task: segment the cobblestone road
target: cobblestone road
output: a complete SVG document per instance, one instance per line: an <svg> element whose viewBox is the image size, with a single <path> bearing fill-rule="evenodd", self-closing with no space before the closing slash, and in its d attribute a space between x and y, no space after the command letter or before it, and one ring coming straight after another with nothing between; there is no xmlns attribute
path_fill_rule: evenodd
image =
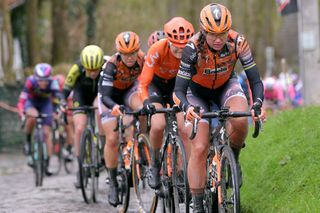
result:
<svg viewBox="0 0 320 213"><path fill-rule="evenodd" d="M99 179L100 183L99 200L98 204L85 204L81 195L81 191L74 188L73 183L75 180L75 174L69 175L65 173L63 168L58 176L49 177L45 177L42 187L35 187L34 182L34 178L32 170L26 165L26 158L20 153L7 152L3 153L0 153L0 212L30 213L28 212L42 213L55 212L64 213L78 212L76 213L89 212L117 212L117 210L109 205L106 200L107 192L104 182L107 173L103 173ZM133 190L131 190L131 198L128 212L137 212L137 202L134 195Z"/></svg>

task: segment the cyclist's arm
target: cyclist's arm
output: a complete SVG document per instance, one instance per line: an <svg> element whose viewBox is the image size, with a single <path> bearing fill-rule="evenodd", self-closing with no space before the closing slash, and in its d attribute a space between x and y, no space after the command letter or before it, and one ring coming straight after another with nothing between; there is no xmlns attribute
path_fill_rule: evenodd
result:
<svg viewBox="0 0 320 213"><path fill-rule="evenodd" d="M147 57L146 55L145 60L143 68L141 74L139 78L139 91L138 89L142 102L143 102L147 101L149 97L148 88L150 83L152 82L154 74L159 68L160 57L159 53L157 49L151 47L148 52Z"/></svg>
<svg viewBox="0 0 320 213"><path fill-rule="evenodd" d="M54 109L54 111L56 111L59 105L61 99L64 98L62 93L60 91L59 82L57 80L53 79L51 82L50 89L52 93L52 101Z"/></svg>
<svg viewBox="0 0 320 213"><path fill-rule="evenodd" d="M101 95L101 100L104 105L110 109L111 109L118 104L114 102L111 97L113 88L114 75L117 69L115 64L110 62L108 62L105 69L104 69L99 81L99 92Z"/></svg>
<svg viewBox="0 0 320 213"><path fill-rule="evenodd" d="M186 95L189 84L190 81L194 72L193 70L195 70L194 65L196 63L197 57L193 57L198 53L193 42L189 42L185 48L184 47L182 58L180 64L179 70L177 75L176 78L175 86L173 96L175 103L179 105L179 106L182 110L186 111L190 104L187 99Z"/></svg>
<svg viewBox="0 0 320 213"><path fill-rule="evenodd" d="M79 76L80 76L81 72L80 68L78 64L74 64L69 71L65 82L64 85L62 93L64 99L66 100L73 89L76 83Z"/></svg>
<svg viewBox="0 0 320 213"><path fill-rule="evenodd" d="M240 34L237 40L237 48L240 61L244 69L247 76L249 82L252 95L253 102L260 102L262 105L264 98L264 89L262 81L260 77L260 75L255 62L252 55L249 45L246 39L241 35Z"/></svg>
<svg viewBox="0 0 320 213"><path fill-rule="evenodd" d="M24 86L22 91L21 92L19 96L19 98L17 106L18 109L20 114L22 114L24 110L24 106L28 98L28 96L33 87L32 82L29 77L28 79L27 77L27 79Z"/></svg>

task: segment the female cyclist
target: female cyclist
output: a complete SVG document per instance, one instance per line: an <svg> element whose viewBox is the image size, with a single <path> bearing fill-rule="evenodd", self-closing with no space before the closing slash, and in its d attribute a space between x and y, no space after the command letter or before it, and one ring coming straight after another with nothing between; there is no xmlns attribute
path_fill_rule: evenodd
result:
<svg viewBox="0 0 320 213"><path fill-rule="evenodd" d="M110 176L108 200L112 206L116 206L119 204L117 180L116 181L118 161L118 132L113 131L116 127L117 123L116 117L121 114L120 105L124 105L133 110L141 109L143 105L138 95L137 88L137 79L141 73L144 61L144 54L140 49L140 40L137 34L130 31L120 33L117 37L115 41L117 52L109 59L99 84L99 108L103 129L106 135L104 152L105 160L105 164Z"/></svg>
<svg viewBox="0 0 320 213"><path fill-rule="evenodd" d="M231 111L246 111L249 109L246 97L237 80L234 67L238 59L239 59L245 71L249 81L254 103L252 109L258 112L261 108L264 96L263 85L258 70L247 41L244 36L230 29L231 25L231 15L228 9L224 5L212 3L203 8L200 14L200 30L189 42L184 50L175 84L174 95L175 102L185 111L187 120L191 121L195 118L201 118L194 111L194 106L199 105L203 111L207 112L214 101L219 107L225 106L229 106ZM208 120L201 119L198 127L198 133L195 138L191 142L191 153L188 166L188 178L194 206L194 212L204 212L203 201L206 172L206 162L209 140L209 125ZM248 132L248 118L237 118L228 120L227 129L235 156L238 162L240 150L243 146L246 137ZM187 89L189 85L191 93L187 95ZM187 129L191 132L190 124Z"/></svg>

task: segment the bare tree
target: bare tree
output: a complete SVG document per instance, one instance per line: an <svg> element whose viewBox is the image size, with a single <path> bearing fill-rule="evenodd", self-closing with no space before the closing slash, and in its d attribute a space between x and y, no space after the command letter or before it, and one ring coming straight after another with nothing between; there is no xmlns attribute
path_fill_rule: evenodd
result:
<svg viewBox="0 0 320 213"><path fill-rule="evenodd" d="M41 61L40 50L40 44L39 40L37 26L38 28L38 0L27 0L26 3L27 24L27 34L28 64L29 66L33 66Z"/></svg>
<svg viewBox="0 0 320 213"><path fill-rule="evenodd" d="M69 52L68 43L69 38L68 33L68 27L67 23L68 17L68 2L70 1L60 0L52 0L52 30L53 34L52 55L52 64L57 64L63 62L68 61L70 56Z"/></svg>
<svg viewBox="0 0 320 213"><path fill-rule="evenodd" d="M0 25L0 46L1 54L0 52L1 58L2 69L0 72L0 78L6 77L6 73L10 72L12 68L13 60L13 44L12 33L10 17L10 12L6 1L1 1L0 4L0 20L1 18Z"/></svg>

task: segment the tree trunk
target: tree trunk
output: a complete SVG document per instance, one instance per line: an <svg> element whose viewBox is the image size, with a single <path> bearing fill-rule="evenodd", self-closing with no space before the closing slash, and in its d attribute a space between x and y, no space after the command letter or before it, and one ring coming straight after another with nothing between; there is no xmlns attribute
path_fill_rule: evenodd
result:
<svg viewBox="0 0 320 213"><path fill-rule="evenodd" d="M37 31L38 27L38 0L27 0L26 3L27 24L27 35L28 63L26 63L30 66L33 66L41 61L40 49L40 45L38 33Z"/></svg>
<svg viewBox="0 0 320 213"><path fill-rule="evenodd" d="M69 51L70 53L68 43L69 38L68 33L68 28L67 24L68 16L67 10L68 8L68 2L70 1L60 0L52 0L52 28L53 36L52 57L52 63L53 65L64 62L69 60L69 55L70 57Z"/></svg>
<svg viewBox="0 0 320 213"><path fill-rule="evenodd" d="M87 44L91 44L95 43L96 35L96 15L98 0L90 0L92 1L88 1L86 5L86 12L88 17L87 28Z"/></svg>
<svg viewBox="0 0 320 213"><path fill-rule="evenodd" d="M0 79L8 77L9 73L12 69L13 59L13 42L11 25L10 12L8 7L6 1L1 1L0 6L0 14L2 21L1 19L0 28L1 28L0 32L0 36L1 54L0 52L1 58L1 63L2 67L0 73Z"/></svg>

